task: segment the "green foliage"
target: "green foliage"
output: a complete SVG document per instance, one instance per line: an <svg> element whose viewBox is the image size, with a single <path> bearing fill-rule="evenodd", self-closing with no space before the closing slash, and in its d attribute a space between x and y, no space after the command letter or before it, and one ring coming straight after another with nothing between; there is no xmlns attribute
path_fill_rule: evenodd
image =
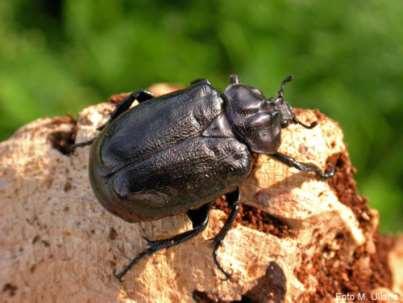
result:
<svg viewBox="0 0 403 303"><path fill-rule="evenodd" d="M358 169L358 180L361 190L382 214L382 230L392 232L403 231L403 202L403 155L403 89L403 60L403 1L315 1L311 0L299 1L235 1L213 0L179 1L109 1L15 0L0 2L0 138L6 138L19 126L38 117L78 112L86 101L97 102L114 93L146 87L151 83L160 82L186 83L195 78L206 77L222 89L226 84L228 73L237 72L243 81L256 85L270 95L274 93L283 77L292 72L297 80L287 87L287 98L297 107L317 107L340 122L345 132L353 162Z"/></svg>

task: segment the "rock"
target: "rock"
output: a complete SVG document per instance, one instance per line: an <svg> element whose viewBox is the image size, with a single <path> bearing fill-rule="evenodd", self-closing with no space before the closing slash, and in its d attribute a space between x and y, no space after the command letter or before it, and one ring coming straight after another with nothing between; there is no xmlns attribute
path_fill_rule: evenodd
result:
<svg viewBox="0 0 403 303"><path fill-rule="evenodd" d="M314 162L324 169L327 164L337 166L337 175L329 181L319 180L312 175L299 172L263 155L257 155L252 175L241 187L242 209L235 226L230 231L218 253L219 260L225 269L233 273L231 280L226 280L213 263L211 239L223 224L228 209L222 197L218 199L210 215L209 226L203 234L187 242L144 259L127 274L123 283L118 282L111 272L123 267L129 259L146 247L143 235L153 239L169 237L191 227L184 214L152 222L130 224L107 212L97 201L90 187L88 176L88 146L69 155L71 144L89 139L96 135L96 128L104 123L113 108L126 94L120 94L111 98L110 102L88 107L81 112L77 121L70 117L46 118L35 121L21 128L6 141L0 144L0 268L0 302L199 302L245 300L252 302L305 302L344 301L344 295L364 293L368 297L375 292L384 298L391 294L402 293L402 241L381 236L377 233L378 213L369 208L365 199L357 194L351 165L341 129L335 122L315 110L298 110L298 118L305 122L319 121L318 126L311 130L293 124L283 131L281 151L302 161ZM154 92L162 93L178 88L161 85L151 87Z"/></svg>

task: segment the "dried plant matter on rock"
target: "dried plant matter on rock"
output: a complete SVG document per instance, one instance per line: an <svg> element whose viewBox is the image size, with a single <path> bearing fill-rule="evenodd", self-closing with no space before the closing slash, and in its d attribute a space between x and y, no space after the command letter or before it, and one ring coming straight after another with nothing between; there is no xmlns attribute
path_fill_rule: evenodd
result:
<svg viewBox="0 0 403 303"><path fill-rule="evenodd" d="M328 162L339 167L336 177L327 182L289 168L265 156L256 157L253 172L241 189L242 209L235 226L229 233L219 251L220 263L234 273L232 279L225 281L213 262L211 238L218 232L227 213L222 198L217 199L207 230L200 236L177 247L162 251L142 261L129 272L124 283L119 283L112 274L113 269L120 268L146 245L143 236L155 239L165 238L191 227L185 216L180 215L148 223L129 224L107 212L96 200L88 182L88 147L69 155L69 147L75 141L79 142L94 137L97 127L103 124L115 103L124 98L123 94L112 97L111 102L88 107L81 112L77 121L69 117L37 120L21 128L8 140L0 144L0 224L2 232L0 236L0 301L11 302L64 302L185 302L228 301L246 299L256 302L321 302L335 298L337 293L382 292L391 296L402 289L402 246L393 239L384 238L377 233L378 217L376 211L368 208L366 200L357 194L351 165L340 128L336 123L316 111L299 109L298 118L306 123L318 120L318 126L311 130L292 124L283 133L283 142L279 150L302 161L314 162L323 168ZM156 86L153 91L165 92L169 87Z"/></svg>

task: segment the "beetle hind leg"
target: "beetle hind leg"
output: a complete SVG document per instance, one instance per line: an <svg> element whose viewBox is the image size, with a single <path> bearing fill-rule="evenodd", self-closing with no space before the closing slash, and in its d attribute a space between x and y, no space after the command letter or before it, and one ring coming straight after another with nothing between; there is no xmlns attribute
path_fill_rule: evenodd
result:
<svg viewBox="0 0 403 303"><path fill-rule="evenodd" d="M122 102L121 101L115 109L111 114L109 120L104 124L97 128L97 130L101 130L106 127L105 126L124 112L128 110L133 102L136 100L140 103L141 103L154 97L150 92L143 90L138 91L130 93ZM94 142L95 138L90 139L90 140L78 143L72 145L71 150L72 154L74 152L76 148L85 146L90 145Z"/></svg>
<svg viewBox="0 0 403 303"><path fill-rule="evenodd" d="M231 274L225 271L219 262L217 258L217 251L221 245L225 237L232 226L234 222L239 211L239 188L234 191L226 194L226 199L229 206L231 210L229 215L224 225L217 235L213 239L214 248L213 251L213 258L216 265L219 269L226 277L226 279L230 278Z"/></svg>
<svg viewBox="0 0 403 303"><path fill-rule="evenodd" d="M149 256L162 249L168 248L179 244L194 237L200 233L206 228L208 221L208 213L210 208L210 204L206 204L201 207L197 209L188 211L187 214L193 225L193 229L187 231L177 235L171 238L162 240L151 240L144 238L147 242L148 248L140 253L135 257L119 272L114 274L119 281L122 281L123 276L137 263L145 256Z"/></svg>

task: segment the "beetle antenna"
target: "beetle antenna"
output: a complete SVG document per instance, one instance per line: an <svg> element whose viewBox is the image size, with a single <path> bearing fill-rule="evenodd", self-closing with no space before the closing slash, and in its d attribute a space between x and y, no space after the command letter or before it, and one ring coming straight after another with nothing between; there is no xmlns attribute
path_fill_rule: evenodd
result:
<svg viewBox="0 0 403 303"><path fill-rule="evenodd" d="M284 88L287 83L293 80L293 76L292 75L288 75L285 79L283 79L281 83L280 88L277 93L277 97L283 99L284 95Z"/></svg>

